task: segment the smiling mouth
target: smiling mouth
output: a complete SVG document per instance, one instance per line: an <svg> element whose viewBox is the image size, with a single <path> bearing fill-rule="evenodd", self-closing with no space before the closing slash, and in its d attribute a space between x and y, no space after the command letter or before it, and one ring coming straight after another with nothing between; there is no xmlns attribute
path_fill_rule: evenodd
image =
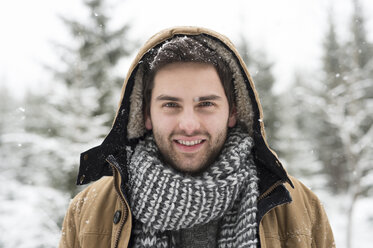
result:
<svg viewBox="0 0 373 248"><path fill-rule="evenodd" d="M190 141L180 140L175 140L176 143L186 146L191 147L189 146L194 146L202 143L206 140L199 139L199 140Z"/></svg>

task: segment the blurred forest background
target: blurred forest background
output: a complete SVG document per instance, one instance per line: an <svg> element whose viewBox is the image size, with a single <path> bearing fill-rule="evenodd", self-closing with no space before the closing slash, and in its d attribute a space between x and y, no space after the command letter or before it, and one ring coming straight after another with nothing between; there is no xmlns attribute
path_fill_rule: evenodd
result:
<svg viewBox="0 0 373 248"><path fill-rule="evenodd" d="M111 18L104 0L84 0L84 7L89 14L85 20L64 17L60 17L72 39L70 44L55 42L50 43L59 59L58 66L41 64L44 70L50 77L51 83L38 90L28 90L22 98L16 97L6 84L0 84L0 248L21 247L57 247L61 223L70 200L81 189L75 185L80 153L100 143L108 132L115 113L126 68L117 69L121 62L131 57L148 36L136 41L127 35L132 26L131 22L109 29ZM289 172L299 178L321 197L330 219L338 247L367 247L372 244L373 216L373 118L373 43L366 31L366 22L371 16L364 12L364 6L357 0L350 0L353 7L351 15L345 17L349 22L347 39L340 39L333 11L325 10L328 14L322 45L321 70L308 72L295 71L291 84L281 92L275 90L276 80L272 70L275 62L265 51L251 47L249 38L243 31L235 42L246 63L258 89L264 110L264 119L269 143L278 154Z"/></svg>

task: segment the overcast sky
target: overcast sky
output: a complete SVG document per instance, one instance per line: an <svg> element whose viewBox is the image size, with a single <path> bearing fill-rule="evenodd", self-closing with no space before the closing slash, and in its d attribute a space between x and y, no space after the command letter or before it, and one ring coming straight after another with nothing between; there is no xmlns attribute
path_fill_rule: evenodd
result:
<svg viewBox="0 0 373 248"><path fill-rule="evenodd" d="M130 22L132 26L129 37L143 43L152 35L162 29L177 25L195 25L209 28L224 34L236 44L240 34L245 35L249 41L252 49L260 49L266 51L268 59L274 62L274 73L280 90L289 85L292 79L295 70L306 71L317 71L320 66L321 49L322 39L326 29L327 17L328 10L333 10L339 35L347 40L351 9L351 0L264 0L260 1L252 0L190 0L186 1L166 0L148 1L142 0L109 0L112 7L108 10L112 14L114 26ZM84 20L86 15L80 0L53 1L49 0L14 0L0 2L0 28L1 32L0 47L0 84L9 85L14 92L21 96L26 87L37 88L44 84L51 83L50 76L42 68L41 63L55 63L58 58L51 45L51 41L71 42L71 38L59 19L58 15ZM373 2L369 0L359 0L363 3L369 38L372 42L373 20L368 14L373 12ZM124 78L127 68L127 63L121 69Z"/></svg>

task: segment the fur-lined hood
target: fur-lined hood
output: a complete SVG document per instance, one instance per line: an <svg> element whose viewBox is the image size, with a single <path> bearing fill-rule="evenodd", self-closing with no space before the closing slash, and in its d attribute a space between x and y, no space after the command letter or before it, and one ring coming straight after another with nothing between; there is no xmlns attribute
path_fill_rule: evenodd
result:
<svg viewBox="0 0 373 248"><path fill-rule="evenodd" d="M275 152L270 149L265 138L265 134L262 109L257 92L252 79L243 60L230 40L226 37L211 30L197 27L177 27L164 30L151 37L140 50L130 67L123 85L120 102L112 128L101 145L93 148L81 154L81 160L77 184L85 184L97 180L105 175L111 175L111 170L106 159L109 155L120 156L125 153L126 147L135 145L138 141L146 132L143 119L142 84L144 72L144 59L147 55L153 49L158 47L168 40L175 36L194 36L199 35L200 40L202 36L203 42L213 50L217 51L229 66L233 73L236 104L238 121L245 125L247 132L253 136L255 144L254 149L255 157L255 161L258 167L258 174L267 178L267 183L261 187L263 191L267 190L270 185L277 182L288 182L292 185Z"/></svg>

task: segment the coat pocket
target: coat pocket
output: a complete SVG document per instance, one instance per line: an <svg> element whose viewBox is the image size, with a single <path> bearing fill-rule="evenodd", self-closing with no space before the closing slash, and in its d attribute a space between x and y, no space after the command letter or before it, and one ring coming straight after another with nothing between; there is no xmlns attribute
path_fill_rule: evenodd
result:
<svg viewBox="0 0 373 248"><path fill-rule="evenodd" d="M98 248L107 247L107 248L111 247L111 234L93 233L85 233L80 235L80 242L81 248Z"/></svg>
<svg viewBox="0 0 373 248"><path fill-rule="evenodd" d="M270 235L266 234L265 237L265 246L263 247L270 248L274 247L279 248L311 248L312 246L312 239L309 235L295 234L290 234L285 237L281 237L277 235Z"/></svg>

